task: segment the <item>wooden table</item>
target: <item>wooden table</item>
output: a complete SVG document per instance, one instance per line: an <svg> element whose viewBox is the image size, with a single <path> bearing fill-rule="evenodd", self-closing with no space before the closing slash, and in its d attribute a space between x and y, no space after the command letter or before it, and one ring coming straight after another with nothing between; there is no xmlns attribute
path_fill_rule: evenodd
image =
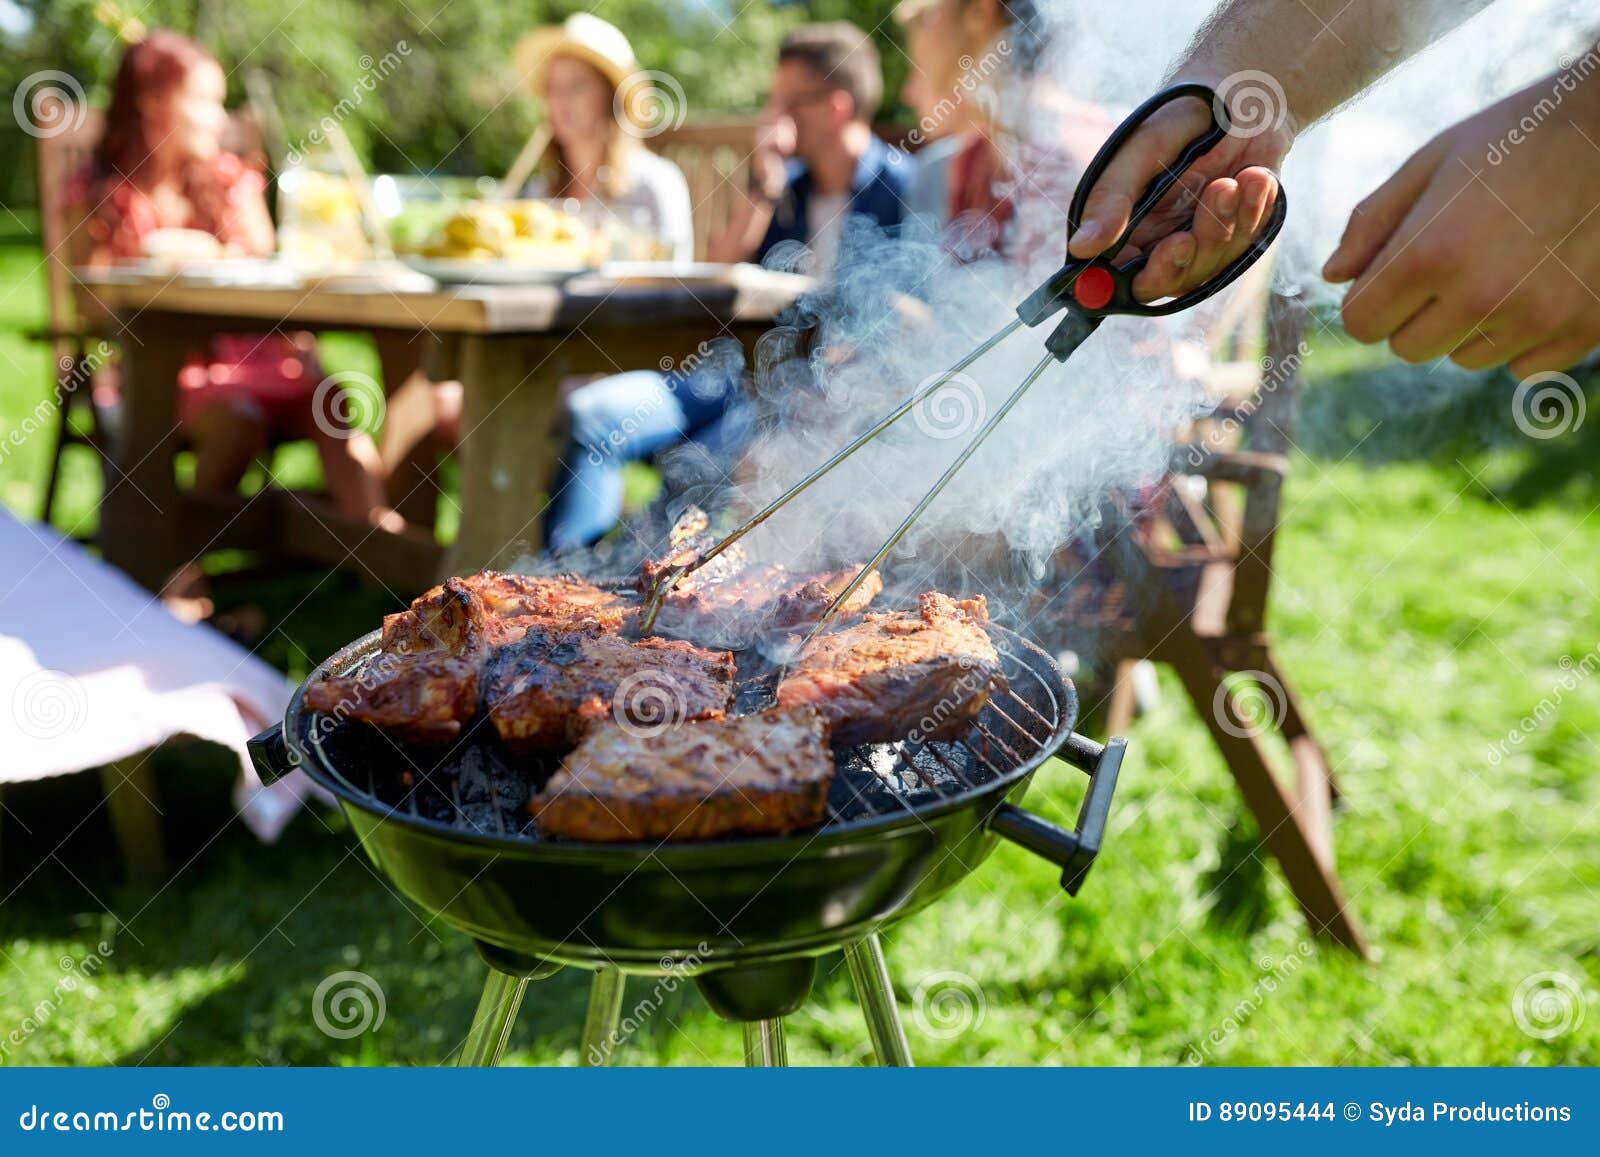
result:
<svg viewBox="0 0 1600 1157"><path fill-rule="evenodd" d="M409 597L439 576L504 563L540 548L545 500L564 437L560 384L567 376L679 365L712 338L734 337L750 352L761 333L809 284L803 277L738 266L726 282L622 284L585 276L559 286L470 286L417 291L348 291L331 287L221 286L168 277L81 273L78 293L118 317L123 355L123 424L101 511L101 542L106 557L147 586L156 587L176 567L213 549L262 547L351 568ZM182 363L216 334L275 330L426 330L452 346L464 388L459 534L447 557L430 541L382 532L337 515L326 502L274 489L257 496L204 500L180 490L173 476L173 457L178 449L175 382Z"/></svg>

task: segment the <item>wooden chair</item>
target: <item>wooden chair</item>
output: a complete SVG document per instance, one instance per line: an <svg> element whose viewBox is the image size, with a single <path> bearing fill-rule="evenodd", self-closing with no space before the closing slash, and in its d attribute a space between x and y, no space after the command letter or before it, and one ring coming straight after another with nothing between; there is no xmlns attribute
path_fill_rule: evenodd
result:
<svg viewBox="0 0 1600 1157"><path fill-rule="evenodd" d="M729 217L735 200L745 186L749 155L756 121L752 116L692 122L663 132L651 140L653 150L677 164L684 174L690 190L696 257L703 258L711 237Z"/></svg>
<svg viewBox="0 0 1600 1157"><path fill-rule="evenodd" d="M49 345L54 376L53 397L56 408L57 441L52 453L39 518L48 524L52 518L59 488L62 462L69 447L81 446L93 453L104 467L106 459L106 428L94 407L90 389L94 366L88 360L90 344L96 337L78 315L72 287L69 251L69 215L65 200L66 185L74 173L88 162L103 127L103 114L94 110L78 125L59 134L40 137L37 154L40 224L47 293L46 328L30 333L29 337ZM73 420L76 411L86 414L86 432Z"/></svg>
<svg viewBox="0 0 1600 1157"><path fill-rule="evenodd" d="M1113 735L1127 728L1135 709L1131 675L1134 663L1146 659L1172 666L1216 743L1312 928L1364 957L1369 953L1365 936L1347 903L1334 863L1331 812L1337 793L1327 760L1265 630L1273 550L1298 401L1305 307L1297 300L1273 296L1265 316L1265 357L1253 363L1254 392L1225 402L1178 449L1164 500L1152 511L1125 514L1102 538L1092 561L1078 562L1061 589L1042 593L1036 612L1083 641L1079 653L1094 653L1110 679L1106 726Z"/></svg>
<svg viewBox="0 0 1600 1157"><path fill-rule="evenodd" d="M47 289L47 322L45 328L28 335L51 348L56 410L57 441L52 454L41 506L40 521L51 522L59 490L62 462L69 447L81 446L95 454L104 472L111 433L106 416L97 412L92 399L92 380L109 358L116 334L98 331L80 316L71 271L72 212L66 201L67 184L90 161L105 124L102 110L87 110L80 122L60 133L41 136L37 148L40 230ZM232 114L223 147L248 158L259 154L262 145L258 119L246 108ZM85 416L81 427L73 418L80 412Z"/></svg>

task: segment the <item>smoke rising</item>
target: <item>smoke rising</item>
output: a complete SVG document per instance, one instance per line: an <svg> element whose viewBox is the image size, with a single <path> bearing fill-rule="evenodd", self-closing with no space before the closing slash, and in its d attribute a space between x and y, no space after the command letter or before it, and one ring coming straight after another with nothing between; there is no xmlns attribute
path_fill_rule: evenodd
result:
<svg viewBox="0 0 1600 1157"><path fill-rule="evenodd" d="M792 417L758 439L742 499L753 508L773 497L1011 317L1016 303L1061 261L1061 227L1077 172L1033 173L1035 152L1069 137L1083 107L1015 88L987 93L988 105L1012 135L1009 160L1030 171L1018 190L1027 245L1021 262L956 265L936 247L852 229L841 249L839 283L808 306L818 331L802 401L784 403ZM1108 494L1133 491L1163 474L1175 431L1209 407L1203 385L1180 369L1182 350L1208 321L1203 314L1166 320L1112 319L1066 364L1050 368L896 550L891 560L919 580L960 559L1003 557L1024 576L1037 573L1054 550L1096 528ZM1351 209L1434 133L1556 66L1584 42L1583 6L1573 0L1503 0L1400 68L1370 93L1304 134L1284 172L1293 210L1275 271L1279 285L1332 305L1333 293L1313 273L1336 243ZM867 558L1041 356L1044 327L1016 335L792 505L752 541L752 554L802 568ZM1041 6L1052 33L1039 70L1062 97L1094 102L1115 119L1156 88L1211 6L1164 0L1114 6L1057 0ZM795 363L772 356L760 376L795 381ZM884 307L897 294L921 300L921 319Z"/></svg>

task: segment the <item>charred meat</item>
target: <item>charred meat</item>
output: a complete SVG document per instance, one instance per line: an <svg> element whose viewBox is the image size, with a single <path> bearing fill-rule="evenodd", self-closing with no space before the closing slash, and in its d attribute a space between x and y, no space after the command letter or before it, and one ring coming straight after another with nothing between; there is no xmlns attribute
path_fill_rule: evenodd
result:
<svg viewBox="0 0 1600 1157"><path fill-rule="evenodd" d="M546 578L484 572L464 578L453 578L421 595L407 611L385 617L380 652L360 675L324 680L307 689L307 702L311 709L368 724L410 743L443 744L454 740L477 713L481 668L496 649L521 639L529 628L619 630L638 614L631 601L569 576Z"/></svg>
<svg viewBox="0 0 1600 1157"><path fill-rule="evenodd" d="M380 729L398 739L424 745L446 744L456 739L477 711L478 673L474 663L442 653L417 654L378 653L360 675L320 680L307 688L304 701L309 708L340 720L353 719Z"/></svg>
<svg viewBox="0 0 1600 1157"><path fill-rule="evenodd" d="M733 697L735 665L731 652L706 650L686 642L651 638L632 640L595 629L553 628L535 624L517 641L497 650L490 663L485 697L491 721L507 746L518 752L565 750L577 743L593 725L607 718L648 729L684 721L721 718Z"/></svg>
<svg viewBox="0 0 1600 1157"><path fill-rule="evenodd" d="M468 658L477 655L485 646L484 632L489 615L486 607L467 579L452 578L415 599L408 610L384 617L381 645L383 652L396 655L433 653Z"/></svg>
<svg viewBox="0 0 1600 1157"><path fill-rule="evenodd" d="M844 745L894 741L911 736L926 739L955 735L982 710L1002 677L999 657L985 627L988 620L984 599L956 600L935 592L921 594L917 613L866 614L858 623L819 635L806 646L777 688L779 707L813 707L830 723L835 744Z"/></svg>
<svg viewBox="0 0 1600 1157"><path fill-rule="evenodd" d="M530 808L541 831L581 840L616 841L708 839L736 833L782 833L814 826L823 820L828 788L835 771L824 721L812 711L772 711L728 719L687 723L652 734L610 723L597 728L569 755Z"/></svg>
<svg viewBox="0 0 1600 1157"><path fill-rule="evenodd" d="M655 630L663 635L734 647L746 646L764 634L777 634L806 628L818 621L828 605L864 568L857 566L815 575L798 576L775 564L748 566L716 581L702 581L699 574L692 575L665 597ZM856 589L840 611L840 619L858 616L882 589L882 579L874 572Z"/></svg>
<svg viewBox="0 0 1600 1157"><path fill-rule="evenodd" d="M457 738L476 713L479 685L477 668L488 647L489 621L481 601L462 579L452 579L415 600L409 610L384 618L381 649L359 674L322 680L307 687L305 703L313 710L344 720L353 720L375 727L403 741L420 744L446 744Z"/></svg>
<svg viewBox="0 0 1600 1157"><path fill-rule="evenodd" d="M637 621L638 599L603 589L583 579L570 575L544 577L507 574L485 571L465 581L482 600L487 613L495 617L509 619L534 618L567 623L592 622L605 631L630 631Z"/></svg>

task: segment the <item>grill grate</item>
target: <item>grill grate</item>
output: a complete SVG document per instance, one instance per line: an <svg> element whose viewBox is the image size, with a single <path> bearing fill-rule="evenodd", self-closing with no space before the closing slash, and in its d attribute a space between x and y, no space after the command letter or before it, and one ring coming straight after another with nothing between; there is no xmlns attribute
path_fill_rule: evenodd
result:
<svg viewBox="0 0 1600 1157"><path fill-rule="evenodd" d="M835 751L837 773L829 792L823 829L896 814L915 815L918 809L957 799L1009 775L1033 760L1076 721L1070 689L1045 655L1005 629L990 628L1006 681L961 739L903 741ZM534 827L526 805L559 766L559 759L513 759L499 743L493 728L481 715L468 734L448 748L431 750L404 745L378 731L303 712L301 742L319 749L323 764L352 797L392 813L478 835L549 840ZM740 686L739 710L758 710L771 700L771 676L748 680ZM345 673L359 674L360 662Z"/></svg>

